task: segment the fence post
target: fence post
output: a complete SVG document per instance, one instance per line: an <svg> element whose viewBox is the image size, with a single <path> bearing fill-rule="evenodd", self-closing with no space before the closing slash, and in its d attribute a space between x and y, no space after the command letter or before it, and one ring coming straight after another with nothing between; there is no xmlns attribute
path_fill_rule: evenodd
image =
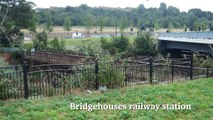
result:
<svg viewBox="0 0 213 120"><path fill-rule="evenodd" d="M95 64L95 89L98 90L99 89L99 85L98 74L99 69L98 62L96 59Z"/></svg>
<svg viewBox="0 0 213 120"><path fill-rule="evenodd" d="M174 75L174 61L172 59L171 64L172 64L171 67L172 67L171 70L172 77L172 81L173 83Z"/></svg>
<svg viewBox="0 0 213 120"><path fill-rule="evenodd" d="M149 62L150 72L149 70L150 79L150 83L152 83L153 73L153 62L152 58L150 58Z"/></svg>
<svg viewBox="0 0 213 120"><path fill-rule="evenodd" d="M190 78L192 81L193 77L193 57L194 51L191 51L190 54Z"/></svg>
<svg viewBox="0 0 213 120"><path fill-rule="evenodd" d="M27 99L28 99L28 82L27 78L28 66L25 60L22 65L23 70L23 74L24 86L24 98Z"/></svg>
<svg viewBox="0 0 213 120"><path fill-rule="evenodd" d="M209 68L207 64L207 79L209 76Z"/></svg>
<svg viewBox="0 0 213 120"><path fill-rule="evenodd" d="M124 71L125 69L125 86L129 85L126 83L128 82L127 77L127 63L125 61Z"/></svg>

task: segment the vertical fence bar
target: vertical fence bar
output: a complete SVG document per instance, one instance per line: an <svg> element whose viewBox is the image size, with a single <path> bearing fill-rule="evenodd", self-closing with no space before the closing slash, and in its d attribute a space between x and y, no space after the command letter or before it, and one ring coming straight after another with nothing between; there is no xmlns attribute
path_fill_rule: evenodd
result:
<svg viewBox="0 0 213 120"><path fill-rule="evenodd" d="M194 51L191 51L190 54L190 78L192 81L193 77L193 57Z"/></svg>
<svg viewBox="0 0 213 120"><path fill-rule="evenodd" d="M99 89L99 85L98 74L99 69L98 62L99 61L95 61L95 89L98 90Z"/></svg>
<svg viewBox="0 0 213 120"><path fill-rule="evenodd" d="M24 87L24 98L27 99L28 99L28 82L27 77L28 67L26 61L24 61L22 65L23 69L23 73Z"/></svg>
<svg viewBox="0 0 213 120"><path fill-rule="evenodd" d="M150 72L149 70L150 83L152 83L153 73L153 61L151 57L149 61L150 63L149 64L150 70L149 68Z"/></svg>
<svg viewBox="0 0 213 120"><path fill-rule="evenodd" d="M127 79L127 63L125 62L124 70L125 74L125 86L129 85L126 83L128 82Z"/></svg>
<svg viewBox="0 0 213 120"><path fill-rule="evenodd" d="M207 65L207 79L209 76L209 67Z"/></svg>
<svg viewBox="0 0 213 120"><path fill-rule="evenodd" d="M171 67L172 81L173 83L174 79L174 61L172 59L171 63L172 64Z"/></svg>

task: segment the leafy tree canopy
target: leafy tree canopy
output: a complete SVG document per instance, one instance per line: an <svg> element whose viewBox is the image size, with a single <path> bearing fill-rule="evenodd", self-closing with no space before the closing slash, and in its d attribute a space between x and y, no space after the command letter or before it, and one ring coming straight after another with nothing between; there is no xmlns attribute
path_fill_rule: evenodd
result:
<svg viewBox="0 0 213 120"><path fill-rule="evenodd" d="M158 25L160 29L161 28L167 28L169 27L169 23L175 28L183 28L183 26L189 27L193 27L194 23L196 20L200 21L200 20L205 18L206 21L205 24L209 25L210 22L213 21L213 13L208 11L203 11L200 9L192 9L187 12L182 12L177 8L172 6L168 6L164 3L161 3L158 8L145 8L143 4L141 4L136 8L121 8L99 7L90 7L85 4L81 5L77 7L68 6L64 8L62 6L61 8L57 7L52 7L48 9L37 9L38 13L41 17L40 21L40 24L45 23L48 21L47 16L46 18L46 13L50 11L50 12L52 16L53 24L57 26L63 26L67 14L71 17L71 21L73 26L87 26L88 31L92 26L97 26L97 21L99 26L101 30L101 25L103 22L102 18L99 18L99 16L103 16L104 18L104 25L107 26L114 26L116 25L116 21L121 22L119 21L127 17L127 25L130 26L139 27L142 25L146 25L144 26L150 27L150 21L153 21L153 24ZM206 25L201 25L204 26Z"/></svg>
<svg viewBox="0 0 213 120"><path fill-rule="evenodd" d="M35 11L32 9L34 5L32 2L28 2L24 0L1 0L0 3L0 46L8 46L6 47L14 46L18 46L21 41L22 39L23 41L23 33L19 30L24 29L29 29L32 31L34 31L35 30L36 22L37 19Z"/></svg>

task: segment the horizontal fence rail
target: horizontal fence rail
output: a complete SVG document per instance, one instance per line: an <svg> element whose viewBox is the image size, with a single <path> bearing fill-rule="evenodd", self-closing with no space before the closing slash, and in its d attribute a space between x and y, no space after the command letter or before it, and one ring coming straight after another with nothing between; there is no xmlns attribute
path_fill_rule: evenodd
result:
<svg viewBox="0 0 213 120"><path fill-rule="evenodd" d="M149 84L168 83L180 80L185 80L203 77L213 77L213 68L204 68L193 66L193 62L190 62L189 59L185 60L156 60L150 59L143 62L122 61L118 61L113 63L98 63L98 62L83 64L56 64L34 65L28 65L25 63L21 66L0 67L0 100L13 99L23 98L30 99L40 98L58 95L62 95L69 94L76 91L95 90L100 90L108 88L113 88L126 87L134 85Z"/></svg>

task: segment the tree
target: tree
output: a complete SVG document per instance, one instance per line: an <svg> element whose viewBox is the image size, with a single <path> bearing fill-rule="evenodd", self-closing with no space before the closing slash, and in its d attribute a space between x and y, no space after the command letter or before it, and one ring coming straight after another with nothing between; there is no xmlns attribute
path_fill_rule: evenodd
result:
<svg viewBox="0 0 213 120"><path fill-rule="evenodd" d="M39 18L38 14L34 14L33 16L36 21L37 22L33 21L29 21L31 22L31 26L29 26L28 30L29 30L32 36L33 39L34 37L34 33L35 35L37 27L39 19Z"/></svg>
<svg viewBox="0 0 213 120"><path fill-rule="evenodd" d="M158 25L158 21L155 21L154 24L154 28L155 30L159 30L160 28L159 23Z"/></svg>
<svg viewBox="0 0 213 120"><path fill-rule="evenodd" d="M64 22L64 30L68 32L71 30L71 20L70 16L67 15Z"/></svg>
<svg viewBox="0 0 213 120"><path fill-rule="evenodd" d="M101 41L101 47L105 50L111 53L112 54L120 53L122 52L126 52L127 48L128 50L129 43L129 39L123 36L119 37L114 37L110 40L107 40L102 38Z"/></svg>
<svg viewBox="0 0 213 120"><path fill-rule="evenodd" d="M128 21L127 17L123 17L120 21L120 23L119 28L122 35L123 35L123 33L126 27L127 29L128 25Z"/></svg>
<svg viewBox="0 0 213 120"><path fill-rule="evenodd" d="M159 10L163 13L161 14L165 17L167 13L167 5L164 3L160 3L160 5Z"/></svg>
<svg viewBox="0 0 213 120"><path fill-rule="evenodd" d="M50 12L48 12L47 17L47 21L45 25L45 31L46 29L49 35L53 30L54 28L53 27L52 18Z"/></svg>
<svg viewBox="0 0 213 120"><path fill-rule="evenodd" d="M184 30L182 31L187 32L187 27L184 23L183 28Z"/></svg>
<svg viewBox="0 0 213 120"><path fill-rule="evenodd" d="M196 20L193 25L193 30L195 31L199 31L199 29L200 25L198 21Z"/></svg>
<svg viewBox="0 0 213 120"><path fill-rule="evenodd" d="M169 6L167 11L167 15L172 16L174 17L179 15L180 13L179 9L175 8L177 7Z"/></svg>
<svg viewBox="0 0 213 120"><path fill-rule="evenodd" d="M207 27L207 23L208 24L206 19L204 18L203 17L200 21L200 27L202 31L206 31Z"/></svg>
<svg viewBox="0 0 213 120"><path fill-rule="evenodd" d="M101 28L99 29L101 32L101 34L103 30L105 25L105 21L104 16L100 16L98 22L98 26Z"/></svg>
<svg viewBox="0 0 213 120"><path fill-rule="evenodd" d="M27 29L31 28L35 29L35 25L36 21L35 14L36 14L34 10L32 9L34 5L32 2L28 2L24 0L1 0L0 3L0 46L6 46L8 47L17 46L20 44L24 37L24 35L21 31L21 29Z"/></svg>
<svg viewBox="0 0 213 120"><path fill-rule="evenodd" d="M133 45L135 49L135 53L139 55L153 55L157 53L155 40L151 35L151 34L147 32L148 33L145 33L140 36L135 38Z"/></svg>
<svg viewBox="0 0 213 120"><path fill-rule="evenodd" d="M173 24L170 22L169 21L168 29L171 33L174 28Z"/></svg>
<svg viewBox="0 0 213 120"><path fill-rule="evenodd" d="M92 16L93 15L90 14L86 15L85 20L85 28L87 32L87 37L89 34L89 33L93 26L93 21Z"/></svg>
<svg viewBox="0 0 213 120"><path fill-rule="evenodd" d="M47 33L44 31L43 31L39 33L36 33L36 39L33 40L33 45L36 50L41 50L46 48L47 47L48 39Z"/></svg>

